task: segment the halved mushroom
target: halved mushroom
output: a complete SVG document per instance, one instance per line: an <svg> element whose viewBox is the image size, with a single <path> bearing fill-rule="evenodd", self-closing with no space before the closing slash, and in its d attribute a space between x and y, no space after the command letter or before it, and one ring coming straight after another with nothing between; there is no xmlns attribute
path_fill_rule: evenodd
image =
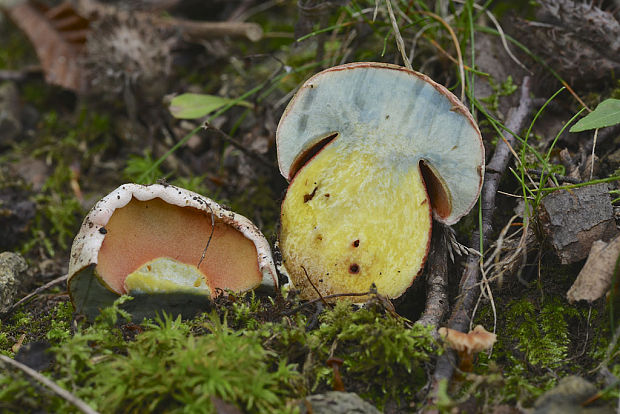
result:
<svg viewBox="0 0 620 414"><path fill-rule="evenodd" d="M381 294L394 298L400 296L411 284L423 267L429 246L432 222L431 210L435 219L446 224L454 224L474 206L481 188L484 170L484 149L478 127L466 107L448 90L424 75L395 65L361 62L334 67L318 73L305 82L286 108L277 129L277 146L280 171L291 182L282 205L280 241L284 263L295 287L301 290L302 299L317 297L316 288L322 295L367 291L373 282Z"/></svg>
<svg viewBox="0 0 620 414"><path fill-rule="evenodd" d="M72 247L68 282L70 295L77 310L91 317L96 315L101 307L108 306L121 294L129 294L137 298L130 304L138 316L148 316L161 309L189 314L205 304L222 289L243 292L262 286L273 290L277 285L277 278L268 242L257 228L247 218L226 210L212 200L187 190L170 185L150 185L126 184L119 187L96 204L86 217Z"/></svg>

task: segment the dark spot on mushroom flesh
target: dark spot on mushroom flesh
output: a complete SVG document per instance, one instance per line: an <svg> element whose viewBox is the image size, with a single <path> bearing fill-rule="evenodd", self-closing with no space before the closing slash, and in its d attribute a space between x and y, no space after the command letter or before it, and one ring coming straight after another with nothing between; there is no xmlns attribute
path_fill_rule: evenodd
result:
<svg viewBox="0 0 620 414"><path fill-rule="evenodd" d="M306 203L311 200L315 195L318 188L319 187L315 187L311 193L309 194L305 194L304 197L304 203Z"/></svg>
<svg viewBox="0 0 620 414"><path fill-rule="evenodd" d="M102 227L98 229L99 233L103 234L107 234L107 229L106 231L105 227Z"/></svg>
<svg viewBox="0 0 620 414"><path fill-rule="evenodd" d="M354 274L355 274L359 273L360 269L359 265L354 263L349 266L349 273Z"/></svg>
<svg viewBox="0 0 620 414"><path fill-rule="evenodd" d="M352 244L352 246L356 248L359 247L360 242L358 238L357 240L355 240Z"/></svg>

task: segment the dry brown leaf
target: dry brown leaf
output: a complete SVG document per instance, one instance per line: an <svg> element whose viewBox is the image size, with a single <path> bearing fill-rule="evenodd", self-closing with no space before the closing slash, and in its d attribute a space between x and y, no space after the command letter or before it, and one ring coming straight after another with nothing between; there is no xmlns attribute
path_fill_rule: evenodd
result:
<svg viewBox="0 0 620 414"><path fill-rule="evenodd" d="M567 293L567 298L570 303L581 300L585 300L589 302L595 301L604 295L610 288L612 281L616 262L620 253L620 234L608 243L599 240L593 243L587 260L572 286Z"/></svg>
<svg viewBox="0 0 620 414"><path fill-rule="evenodd" d="M89 29L89 21L77 14L70 4L66 2L52 8L30 1L19 3L7 11L13 21L27 36L34 47L44 72L46 81L52 84L58 85L77 92L83 91L85 84L85 77L80 62Z"/></svg>

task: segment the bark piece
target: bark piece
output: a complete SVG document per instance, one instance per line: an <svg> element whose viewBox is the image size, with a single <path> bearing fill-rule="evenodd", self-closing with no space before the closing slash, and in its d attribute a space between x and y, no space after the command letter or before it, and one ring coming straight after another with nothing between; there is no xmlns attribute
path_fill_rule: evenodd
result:
<svg viewBox="0 0 620 414"><path fill-rule="evenodd" d="M567 298L570 303L581 300L594 301L603 296L610 289L614 274L616 262L620 253L620 234L608 243L598 240L593 243L587 260L572 286L567 293Z"/></svg>
<svg viewBox="0 0 620 414"><path fill-rule="evenodd" d="M608 240L617 234L608 186L605 182L600 184L567 190L560 190L549 195L542 200L539 218L542 229L562 264L574 263L587 257L595 240Z"/></svg>

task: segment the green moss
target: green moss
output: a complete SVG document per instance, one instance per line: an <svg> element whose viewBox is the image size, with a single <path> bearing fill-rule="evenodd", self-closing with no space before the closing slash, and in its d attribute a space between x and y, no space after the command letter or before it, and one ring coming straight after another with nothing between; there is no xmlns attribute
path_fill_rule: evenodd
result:
<svg viewBox="0 0 620 414"><path fill-rule="evenodd" d="M60 342L52 349L56 357L56 364L46 375L102 412L215 412L210 397L217 397L237 405L249 413L293 412L286 402L298 394L301 375L284 357L263 346L263 338L258 331L235 332L215 313L187 322L167 317L138 327L130 324L117 324L130 316L115 307L104 310L92 326L82 326L74 336L63 335L69 330L65 318L70 312L71 305L63 304L55 308L50 317L54 320L47 336ZM29 412L35 408L55 412L68 412L73 408L63 400L53 396L39 397L38 386L23 380L19 373L8 370L0 370L0 407L16 412ZM32 318L21 312L15 314L15 323L32 323ZM117 306L129 298L124 297L117 301Z"/></svg>
<svg viewBox="0 0 620 414"><path fill-rule="evenodd" d="M556 297L550 297L541 304L528 298L514 299L498 309L498 326L503 327L498 332L498 340L490 358L485 354L480 355L477 367L479 373L487 375L492 374L501 367L502 384L492 398L499 403L512 403L519 402L526 406L531 405L535 399L555 384L558 377L565 373L571 372L571 364L568 359L571 342L571 322L583 316L579 310Z"/></svg>
<svg viewBox="0 0 620 414"><path fill-rule="evenodd" d="M491 77L488 78L489 83L494 93L487 97L479 99L480 101L485 102L490 111L497 111L499 104L499 97L504 96L509 96L517 90L518 86L513 83L512 76L509 75L504 82L498 83Z"/></svg>
<svg viewBox="0 0 620 414"><path fill-rule="evenodd" d="M37 193L34 198L38 207L31 231L31 237L22 245L21 252L27 252L39 247L43 247L51 258L56 255L57 250L68 251L70 242L79 229L80 221L85 211L71 189L70 182L72 175L70 167L60 164L46 181L41 192Z"/></svg>
<svg viewBox="0 0 620 414"><path fill-rule="evenodd" d="M507 318L504 334L509 338L513 338L512 347L523 354L523 360L532 366L542 369L553 369L559 367L567 357L569 341L568 324L568 318L578 316L578 311L574 308L562 304L558 298L551 298L538 309L531 301L524 299L511 302L508 307Z"/></svg>
<svg viewBox="0 0 620 414"><path fill-rule="evenodd" d="M54 110L47 112L43 117L40 134L38 133L35 141L23 144L16 150L26 156L45 159L54 169L39 192L34 197L38 207L33 225L31 227L31 237L22 246L20 250L26 252L42 247L51 258L61 251L68 251L70 242L76 234L85 211L77 197L71 182L83 184L89 180L79 180L79 175L84 175L92 163L93 157L104 152L110 143L110 125L108 117L91 112L86 107L80 107L75 115L75 119L70 120L66 119Z"/></svg>
<svg viewBox="0 0 620 414"><path fill-rule="evenodd" d="M91 326L81 325L71 334L71 305L60 303L51 310L43 332L52 343L56 362L45 374L101 412L214 412L211 400L212 396L234 404L249 413L293 412L296 400L312 392L321 392L332 388L333 372L324 364L330 355L344 359L342 373L347 391L355 391L379 405L392 401L407 403L416 399L416 393L428 382L426 365L437 351L428 329L407 324L405 320L389 315L380 304L360 309L345 301L320 314L318 325L308 325L309 318L302 311L312 309L294 301L249 295L218 299L215 311L187 321L167 317L138 326L129 322L130 316L117 307L129 297L121 297L113 307L105 309ZM38 385L23 381L21 373L10 370L0 370L0 406L16 412L38 410L65 412L72 410L67 402L40 389ZM33 329L35 317L23 312L16 312L11 329ZM22 388L17 392L14 384ZM5 387L14 392L4 392Z"/></svg>
<svg viewBox="0 0 620 414"><path fill-rule="evenodd" d="M0 353L9 356L15 356L12 347L19 341L21 336L25 335L22 343L25 344L36 341L46 340L51 344L60 344L71 336L71 326L73 318L73 306L68 302L58 302L48 308L44 305L37 309L35 314L22 308L15 311L11 316L0 322Z"/></svg>
<svg viewBox="0 0 620 414"><path fill-rule="evenodd" d="M166 319L149 325L147 331L137 337L135 341L128 344L125 355L115 355L99 366L93 376L92 382L97 389L96 396L98 408L111 412L150 412L164 410L168 412L214 412L210 397L215 396L236 404L249 412L269 413L284 407L282 397L291 391L298 375L293 368L284 361L278 362L276 356L263 348L258 337L249 333L239 335L220 322L211 324L211 335L199 336L189 335L189 328L179 320Z"/></svg>
<svg viewBox="0 0 620 414"><path fill-rule="evenodd" d="M344 359L342 373L345 386L348 390L353 390L381 406L389 400L404 401L414 401L415 394L427 381L425 365L437 352L428 328L417 325L407 327L404 320L372 308L355 309L349 302L339 302L334 309L326 312L320 318L321 323L315 335L315 341L310 343L312 353L317 365L315 387L322 383L332 383L333 372L323 364L332 355Z"/></svg>
<svg viewBox="0 0 620 414"><path fill-rule="evenodd" d="M169 175L165 175L163 171L159 167L159 165L155 165L157 161L151 155L149 151L145 151L143 156L134 155L130 155L126 166L123 171L124 178L134 183L147 185L155 183L159 179L164 179ZM149 172L145 177L144 172Z"/></svg>

